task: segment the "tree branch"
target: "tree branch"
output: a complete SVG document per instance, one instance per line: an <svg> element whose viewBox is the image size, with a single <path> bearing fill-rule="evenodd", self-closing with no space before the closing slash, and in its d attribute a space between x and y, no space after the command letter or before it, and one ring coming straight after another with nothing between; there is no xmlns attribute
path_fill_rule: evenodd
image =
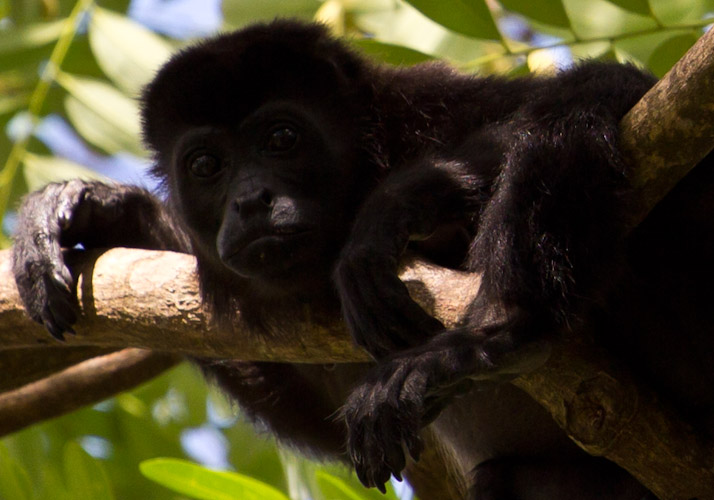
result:
<svg viewBox="0 0 714 500"><path fill-rule="evenodd" d="M74 351L75 356L90 355L93 349L113 349L131 346L198 356L293 362L331 362L366 361L366 355L353 346L338 316L273 326L285 334L269 338L246 334L239 321L232 335L206 326L209 320L201 306L193 274L193 257L163 252L135 251L117 249L106 252L94 262L90 259L81 270L80 292L83 314L75 337L69 338L64 349L90 346L89 351ZM559 345L546 365L514 382L546 407L570 436L590 453L607 457L627 469L662 499L714 498L714 448L662 405L649 389L639 386L624 368L611 362L604 354L576 342ZM632 215L632 228L647 215L648 211L714 146L714 30L708 32L655 88L623 119L621 145L634 170L632 181L641 194L642 204ZM457 323L478 290L478 276L441 269L422 262L408 262L404 267L402 276L416 300L448 326ZM3 349L22 348L25 354L49 353L47 333L24 317L10 273L7 252L0 254L0 323L3 327ZM46 395L54 390L36 385L24 393L33 393L23 411L46 405ZM11 417L0 403L0 430L10 428Z"/></svg>
<svg viewBox="0 0 714 500"><path fill-rule="evenodd" d="M631 213L630 227L635 228L656 204L698 163L714 148L714 49L714 31L710 29L697 42L673 67L632 109L620 123L620 148L634 171L632 183L641 201L639 208Z"/></svg>
<svg viewBox="0 0 714 500"><path fill-rule="evenodd" d="M123 391L134 387L140 383L152 378L179 362L180 358L165 354L161 355L139 349L125 349L121 351L89 359L41 380L28 384L18 389L0 394L0 435L8 434L43 420L64 414L86 405L97 402Z"/></svg>
<svg viewBox="0 0 714 500"><path fill-rule="evenodd" d="M87 359L108 354L116 349L89 347L68 347L60 345L37 348L0 350L0 373L5 374L0 381L0 393L13 389L45 377L69 367Z"/></svg>

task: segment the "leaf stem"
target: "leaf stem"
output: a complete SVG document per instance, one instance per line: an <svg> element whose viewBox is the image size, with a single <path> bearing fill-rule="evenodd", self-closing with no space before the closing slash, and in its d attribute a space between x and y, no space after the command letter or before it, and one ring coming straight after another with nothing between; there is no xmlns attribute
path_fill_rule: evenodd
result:
<svg viewBox="0 0 714 500"><path fill-rule="evenodd" d="M69 16L65 20L59 37L53 49L49 59L42 71L39 80L30 97L27 111L32 123L32 130L36 126L40 112L43 106L52 83L64 60L71 44L77 32L83 13L93 6L95 0L78 0ZM27 150L32 133L31 129L14 143L7 160L0 173L0 221L4 216L7 210L12 191L22 159ZM0 233L0 247L8 247L11 241L4 233Z"/></svg>
<svg viewBox="0 0 714 500"><path fill-rule="evenodd" d="M708 18L694 22L667 26L658 25L654 27L624 33L617 35L604 36L588 38L575 37L569 40L560 40L553 43L540 46L532 46L516 50L507 50L486 54L461 65L461 68L467 70L476 68L501 57L513 57L526 56L535 51L600 42L608 42L612 44L617 41L640 36L671 31L698 29L714 23L714 19Z"/></svg>

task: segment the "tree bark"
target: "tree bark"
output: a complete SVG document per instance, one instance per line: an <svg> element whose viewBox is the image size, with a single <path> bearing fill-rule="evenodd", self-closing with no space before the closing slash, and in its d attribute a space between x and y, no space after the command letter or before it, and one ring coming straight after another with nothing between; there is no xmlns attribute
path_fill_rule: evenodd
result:
<svg viewBox="0 0 714 500"><path fill-rule="evenodd" d="M131 346L166 352L214 357L293 362L332 362L365 361L368 356L353 346L338 317L324 317L275 327L290 332L270 339L246 334L239 321L232 335L210 327L196 290L192 257L164 252L117 250L110 250L81 270L80 292L83 314L75 335L62 348L72 352L73 360L99 352ZM639 386L622 366L618 366L597 350L574 341L557 346L548 363L514 382L547 408L572 439L590 453L604 456L624 467L662 499L714 499L714 447L676 418L648 388ZM636 226L659 200L714 146L714 30L710 30L622 121L621 146L634 171L632 182L641 195L642 204L632 213L631 226ZM402 275L415 299L447 325L456 324L478 289L478 276L441 269L422 262L407 262ZM42 375L72 362L55 360L58 348L48 348L51 340L40 327L31 323L23 314L9 272L7 252L0 255L0 323L3 327L2 349L23 349L22 357L31 353L49 361L41 371ZM0 354L0 366L16 369L19 358L9 352ZM0 403L0 430L11 417ZM35 385L35 403L28 404L27 412L45 393ZM26 369L18 377L23 381L33 378Z"/></svg>

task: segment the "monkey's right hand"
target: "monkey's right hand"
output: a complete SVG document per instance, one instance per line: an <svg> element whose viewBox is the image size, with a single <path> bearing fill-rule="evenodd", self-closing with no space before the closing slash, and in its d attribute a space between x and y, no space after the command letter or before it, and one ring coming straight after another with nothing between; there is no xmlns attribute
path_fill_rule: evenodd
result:
<svg viewBox="0 0 714 500"><path fill-rule="evenodd" d="M43 190L28 195L20 208L13 250L13 271L20 296L30 317L45 326L53 337L63 341L65 332L74 333L72 326L77 320L79 311L74 280L65 262L62 248L71 248L81 244L85 249L103 247L123 246L151 248L156 244L141 236L149 226L154 234L159 221L159 203L151 194L140 188L74 180L64 183L47 185ZM154 224L147 224L150 219Z"/></svg>
<svg viewBox="0 0 714 500"><path fill-rule="evenodd" d="M77 320L79 307L75 292L75 284L71 274L65 263L62 248L75 246L83 241L82 235L91 229L92 212L96 209L97 201L104 193L96 192L111 190L109 186L75 180L65 183L48 185L43 190L32 193L25 198L18 214L18 222L13 249L13 271L20 296L30 317L45 326L53 337L63 341L65 332L74 333L72 326ZM94 230L103 230L99 226Z"/></svg>

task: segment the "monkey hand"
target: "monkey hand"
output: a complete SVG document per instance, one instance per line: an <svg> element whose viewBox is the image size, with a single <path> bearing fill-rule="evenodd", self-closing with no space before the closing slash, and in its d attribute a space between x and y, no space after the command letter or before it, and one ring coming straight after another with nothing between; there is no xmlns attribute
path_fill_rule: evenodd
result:
<svg viewBox="0 0 714 500"><path fill-rule="evenodd" d="M406 464L405 449L414 460L418 459L422 447L419 431L434 420L453 398L469 390L477 380L507 381L544 363L550 354L551 344L548 340L521 341L514 338L507 324L493 329L473 329L467 328L445 331L423 345L403 351L380 362L368 375L366 381L354 390L347 401L343 412L348 429L348 449L358 476L365 486L378 488L384 492L384 484L392 474L398 479Z"/></svg>
<svg viewBox="0 0 714 500"><path fill-rule="evenodd" d="M27 195L20 209L13 250L13 269L20 296L30 317L44 325L53 337L63 341L65 333L74 333L72 326L77 320L79 307L75 291L75 282L66 264L63 248L73 248L80 243L85 249L104 247L123 246L143 248L162 248L156 241L172 231L164 229L158 201L142 188L73 180L65 183L51 184L40 191Z"/></svg>
<svg viewBox="0 0 714 500"><path fill-rule="evenodd" d="M88 184L79 180L65 183L48 185L43 190L27 195L19 212L18 229L13 246L13 269L20 296L31 318L44 325L53 337L63 341L65 332L74 333L72 325L76 322L79 308L74 289L74 279L65 263L62 247L66 245L67 235L75 230L80 219L87 219L85 211Z"/></svg>
<svg viewBox="0 0 714 500"><path fill-rule="evenodd" d="M473 383L470 379L452 375L448 369L450 354L449 350L433 350L420 347L408 350L384 360L371 371L366 381L355 389L348 399L343 412L348 428L348 449L357 474L361 482L368 487L376 487L384 493L386 483L392 475L401 481L401 472L406 466L406 451L415 461L419 458L423 445L419 435L421 428L433 421L454 396L467 391Z"/></svg>

